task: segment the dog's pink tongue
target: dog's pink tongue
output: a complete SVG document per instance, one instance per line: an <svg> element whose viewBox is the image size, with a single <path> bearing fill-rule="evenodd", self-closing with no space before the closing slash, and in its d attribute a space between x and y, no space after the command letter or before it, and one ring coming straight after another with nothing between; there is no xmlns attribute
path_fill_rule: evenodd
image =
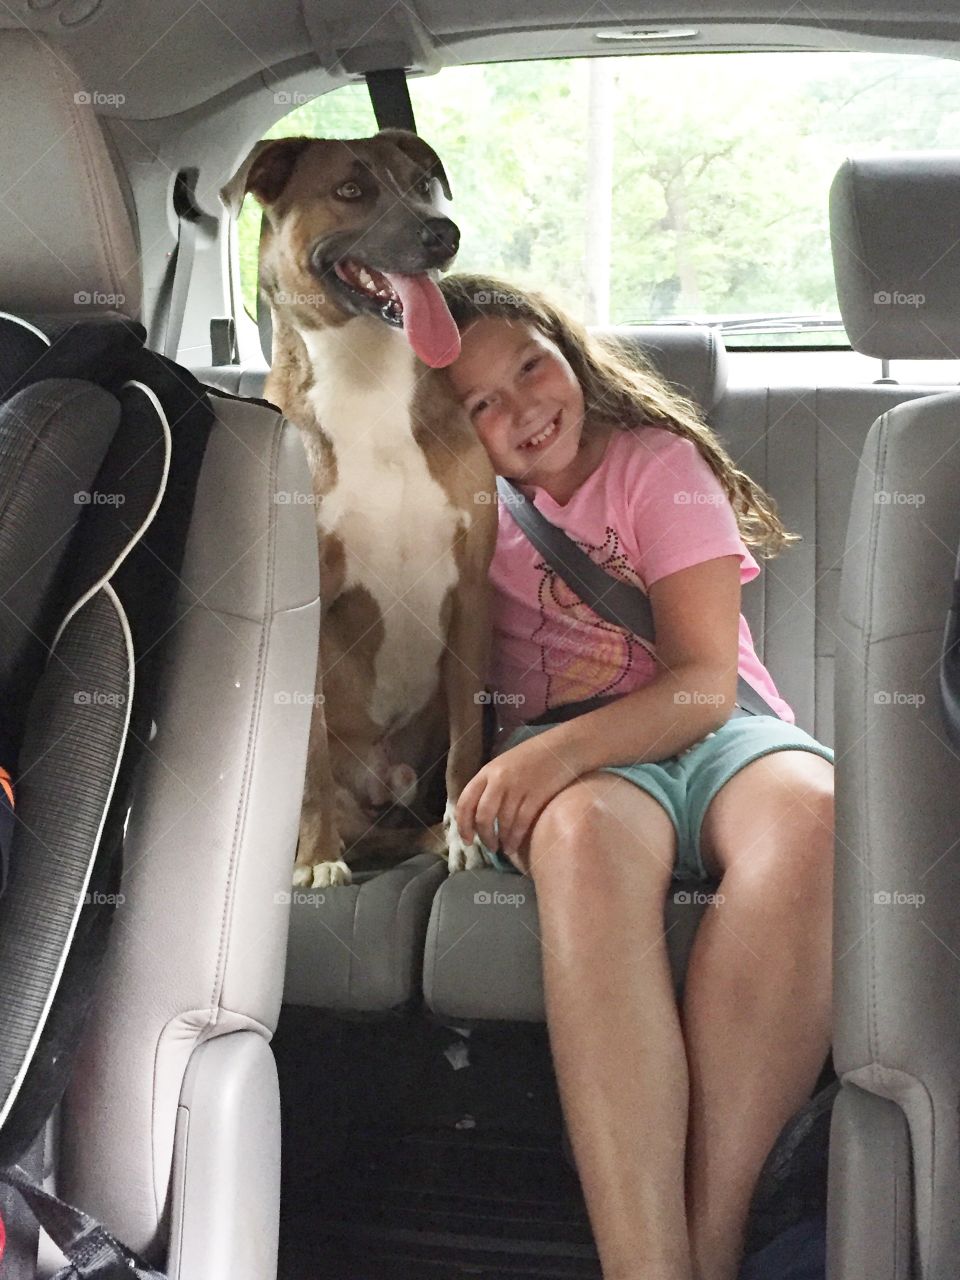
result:
<svg viewBox="0 0 960 1280"><path fill-rule="evenodd" d="M460 334L437 285L425 275L410 275L384 273L402 302L404 328L410 345L419 358L432 367L439 368L451 364L460 354Z"/></svg>

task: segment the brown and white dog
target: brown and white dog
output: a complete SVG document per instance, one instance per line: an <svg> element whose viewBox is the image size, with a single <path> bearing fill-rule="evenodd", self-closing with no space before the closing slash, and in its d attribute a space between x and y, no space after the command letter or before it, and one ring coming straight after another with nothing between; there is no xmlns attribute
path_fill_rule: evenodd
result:
<svg viewBox="0 0 960 1280"><path fill-rule="evenodd" d="M460 233L444 210L450 187L437 154L415 134L389 128L370 138L342 141L297 137L259 143L220 194L234 214L249 191L263 207L258 286L273 315L273 360L264 395L301 429L312 471L320 554L321 634L317 688L294 884L318 887L351 881L348 861L373 849L408 855L425 847L447 857L450 870L476 867L483 861L479 844L463 845L452 814L462 789L482 764L482 718L489 643L487 574L496 536L495 479L487 455L439 369L459 354L459 335L435 282L439 270L451 265ZM446 751L446 808L442 822L427 829L423 805ZM405 840L387 826L399 822L413 828Z"/></svg>

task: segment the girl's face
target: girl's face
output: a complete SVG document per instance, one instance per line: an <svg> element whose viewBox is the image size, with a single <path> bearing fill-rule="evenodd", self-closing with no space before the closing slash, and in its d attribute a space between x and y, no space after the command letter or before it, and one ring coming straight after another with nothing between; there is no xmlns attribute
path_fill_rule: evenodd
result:
<svg viewBox="0 0 960 1280"><path fill-rule="evenodd" d="M472 322L462 335L461 355L447 370L455 392L470 417L497 473L521 482L548 488L550 480L556 483L576 461L583 431L584 401L581 387L562 351L530 322L491 317Z"/></svg>

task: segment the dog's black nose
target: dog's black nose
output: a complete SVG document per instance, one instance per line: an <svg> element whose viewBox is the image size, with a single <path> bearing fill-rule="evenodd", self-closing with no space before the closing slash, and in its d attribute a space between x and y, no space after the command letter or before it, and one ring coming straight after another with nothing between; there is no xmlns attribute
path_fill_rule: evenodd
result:
<svg viewBox="0 0 960 1280"><path fill-rule="evenodd" d="M427 250L439 260L453 256L458 251L460 235L458 226L449 218L438 217L425 220L420 229L419 234L421 241Z"/></svg>

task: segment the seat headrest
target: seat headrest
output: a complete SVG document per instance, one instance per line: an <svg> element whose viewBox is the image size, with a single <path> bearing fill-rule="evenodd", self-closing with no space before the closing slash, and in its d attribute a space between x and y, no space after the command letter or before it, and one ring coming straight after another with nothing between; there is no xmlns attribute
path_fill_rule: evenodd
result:
<svg viewBox="0 0 960 1280"><path fill-rule="evenodd" d="M629 354L638 352L646 356L663 378L696 403L705 416L712 411L724 393L727 381L726 351L721 336L711 328L679 325L662 325L618 326L593 330L598 336L615 339Z"/></svg>
<svg viewBox="0 0 960 1280"><path fill-rule="evenodd" d="M0 309L15 313L72 315L82 320L110 310L138 320L141 306L141 273L136 239L92 101L65 59L27 30L0 30L0 170L4 175L4 189L0 204Z"/></svg>
<svg viewBox="0 0 960 1280"><path fill-rule="evenodd" d="M960 212L960 152L913 152L881 157L850 157L840 167L830 189L830 218L834 268L841 315L853 349L864 354L885 359L906 358L952 359L960 350L960 243L956 234Z"/></svg>

